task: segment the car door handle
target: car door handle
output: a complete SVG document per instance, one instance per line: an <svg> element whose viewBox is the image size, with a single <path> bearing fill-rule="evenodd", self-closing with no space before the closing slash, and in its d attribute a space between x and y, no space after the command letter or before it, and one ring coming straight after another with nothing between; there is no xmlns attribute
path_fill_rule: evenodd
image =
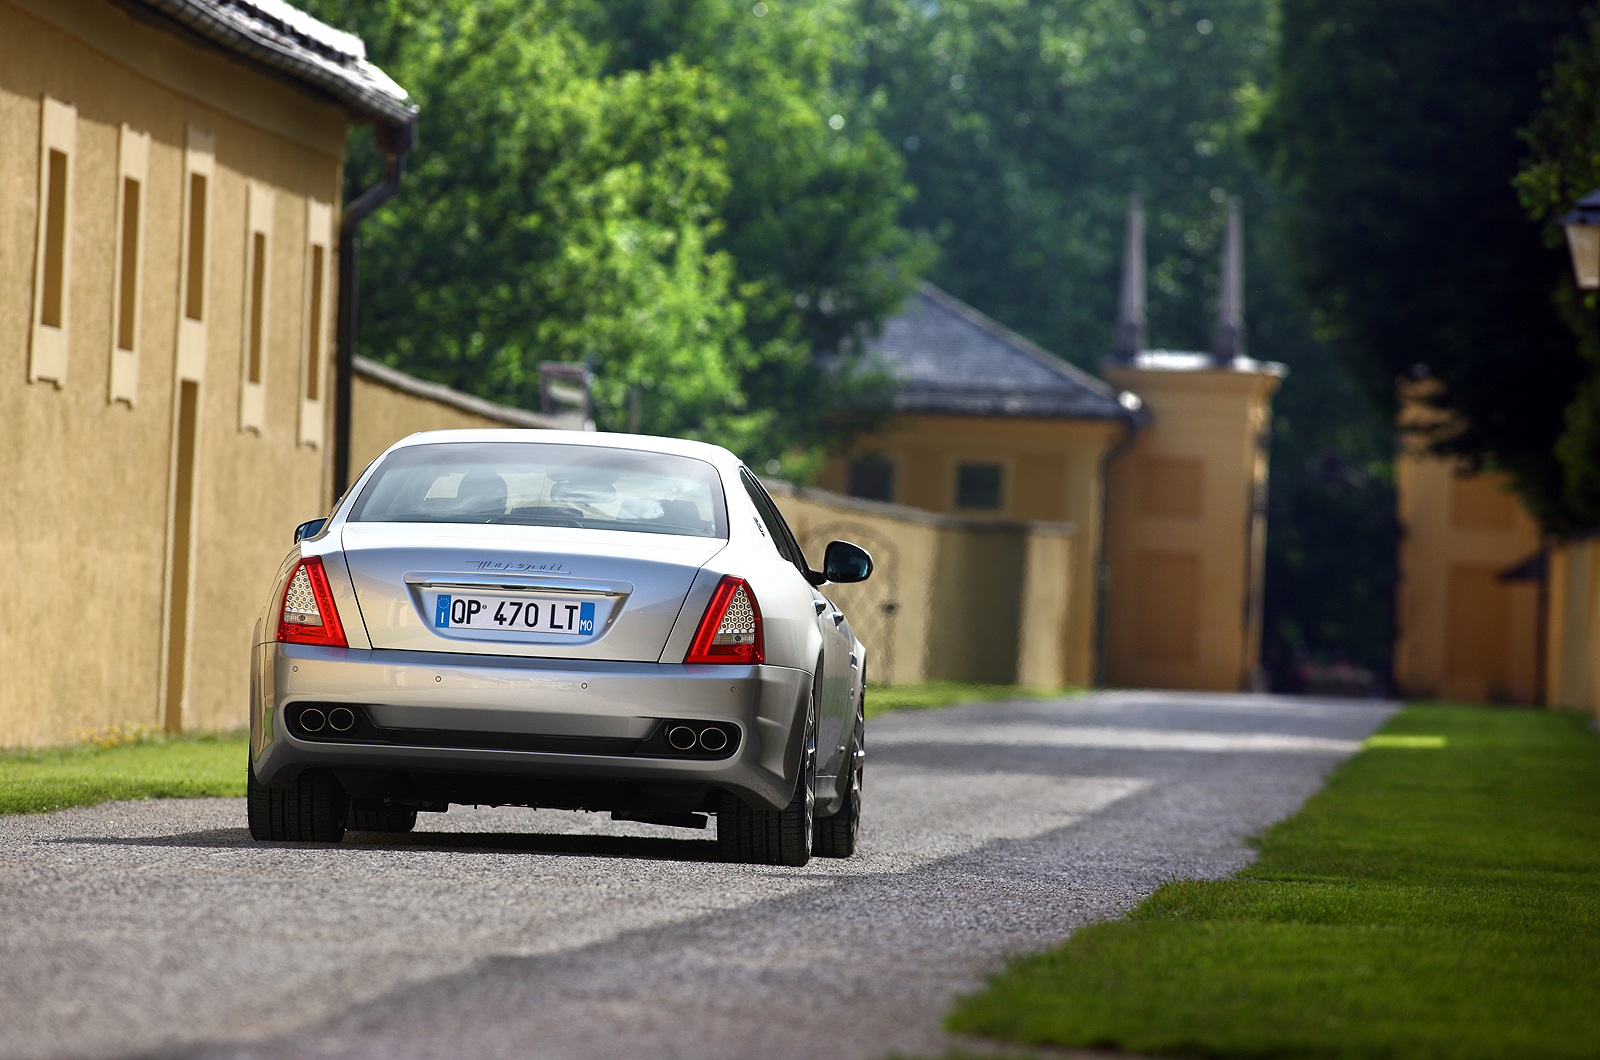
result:
<svg viewBox="0 0 1600 1060"><path fill-rule="evenodd" d="M830 605L826 600L817 599L813 601L815 611L819 615L828 609Z"/></svg>

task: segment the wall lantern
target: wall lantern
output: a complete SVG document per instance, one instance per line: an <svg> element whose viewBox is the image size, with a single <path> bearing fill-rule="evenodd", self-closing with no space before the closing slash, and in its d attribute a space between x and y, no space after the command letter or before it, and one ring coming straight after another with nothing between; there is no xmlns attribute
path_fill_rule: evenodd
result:
<svg viewBox="0 0 1600 1060"><path fill-rule="evenodd" d="M1564 227L1577 285L1583 290L1600 290L1600 187L1578 200L1571 212L1561 218L1559 223Z"/></svg>

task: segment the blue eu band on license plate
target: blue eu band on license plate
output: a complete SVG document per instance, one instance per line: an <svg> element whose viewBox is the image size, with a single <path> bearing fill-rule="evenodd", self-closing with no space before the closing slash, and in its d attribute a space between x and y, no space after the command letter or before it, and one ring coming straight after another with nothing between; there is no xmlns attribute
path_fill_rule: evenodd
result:
<svg viewBox="0 0 1600 1060"><path fill-rule="evenodd" d="M596 604L590 601L551 599L532 600L507 597L452 594L440 594L434 603L434 628L586 636L595 633Z"/></svg>

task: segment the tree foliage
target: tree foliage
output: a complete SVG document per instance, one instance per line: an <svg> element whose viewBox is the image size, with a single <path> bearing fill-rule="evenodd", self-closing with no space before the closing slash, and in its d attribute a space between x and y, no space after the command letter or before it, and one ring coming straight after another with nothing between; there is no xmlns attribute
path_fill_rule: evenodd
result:
<svg viewBox="0 0 1600 1060"><path fill-rule="evenodd" d="M1154 287L1150 307L1152 342L1182 348L1208 347L1227 194L1243 195L1248 218L1263 215L1262 188L1236 147L1241 124L1256 97L1274 34L1267 0L1156 3L1137 0L991 0L928 6L906 0L864 0L862 40L868 84L885 95L884 132L903 147L918 195L905 212L907 223L937 235L944 251L932 277L943 286L1081 366L1094 367L1109 350L1115 316L1124 223L1129 192L1143 193Z"/></svg>
<svg viewBox="0 0 1600 1060"><path fill-rule="evenodd" d="M906 224L936 236L943 249L933 280L1050 349L1092 370L1110 352L1128 193L1140 192L1147 210L1151 344L1191 350L1210 347L1227 195L1242 196L1246 223L1247 318L1251 354L1288 364L1290 373L1275 401L1267 547L1265 652L1276 676L1285 677L1306 657L1357 662L1384 674L1389 668L1396 541L1391 430L1315 337L1288 276L1291 253L1276 227L1277 190L1260 172L1245 144L1270 86L1279 28L1268 0L1053 0L1049 3L990 0L928 6L906 0L864 0L858 41L868 90L881 97L884 134L903 149L918 194L903 213Z"/></svg>
<svg viewBox="0 0 1600 1060"><path fill-rule="evenodd" d="M1431 400L1449 416L1449 429L1432 440L1439 451L1509 472L1525 504L1551 530L1582 521L1568 501L1555 452L1566 406L1586 371L1551 296L1566 267L1564 256L1544 243L1521 209L1511 183L1526 153L1517 132L1538 105L1542 78L1563 36L1581 27L1581 6L1568 0L1519 0L1515 3L1432 0L1282 0L1282 43L1276 57L1272 92L1256 142L1284 195L1283 215L1297 279L1313 307L1319 334L1330 341L1362 387L1379 406L1393 410L1399 380L1425 375L1436 381Z"/></svg>
<svg viewBox="0 0 1600 1060"><path fill-rule="evenodd" d="M799 7L784 19L705 0L666 5L550 0L319 0L313 12L363 35L374 60L411 91L423 108L422 132L403 193L365 224L362 266L362 352L485 397L530 404L536 393L538 360L586 361L596 370L601 425L622 428L636 390L645 431L715 439L758 459L809 453L882 420L882 381L849 369L848 342L897 307L925 254L895 223L905 190L898 157L870 127L828 124L849 102L834 86L835 68L848 57L836 28ZM352 189L375 180L381 160L358 145L347 169ZM841 372L821 371L817 352L844 356Z"/></svg>
<svg viewBox="0 0 1600 1060"><path fill-rule="evenodd" d="M1523 204L1534 219L1543 223L1546 244L1562 252L1565 245L1558 221L1578 199L1600 185L1600 10L1590 9L1587 29L1567 39L1544 95L1544 103L1522 134L1531 151L1516 181ZM1564 502L1576 525L1600 526L1600 336L1597 332L1595 295L1580 293L1570 275L1563 272L1554 297L1575 336L1588 373L1564 411L1562 433L1556 444Z"/></svg>
<svg viewBox="0 0 1600 1060"><path fill-rule="evenodd" d="M1275 406L1266 640L1274 657L1322 656L1387 666L1394 539L1389 433L1318 341L1286 281L1294 259L1274 225L1277 189L1258 172L1244 144L1271 90L1279 32L1273 0L851 0L612 0L313 0L313 12L364 37L374 58L423 103L422 138L402 194L366 223L362 303L364 353L477 394L529 404L539 359L589 360L598 371L602 426L624 427L631 392L640 395L644 431L707 437L802 476L824 446L882 425L886 384L849 356L924 271L961 298L1091 370L1110 349L1127 195L1142 192L1149 220L1152 341L1161 346L1204 349L1209 343L1227 195L1245 199L1250 352L1292 368ZM379 158L358 144L346 171L352 192L377 179Z"/></svg>

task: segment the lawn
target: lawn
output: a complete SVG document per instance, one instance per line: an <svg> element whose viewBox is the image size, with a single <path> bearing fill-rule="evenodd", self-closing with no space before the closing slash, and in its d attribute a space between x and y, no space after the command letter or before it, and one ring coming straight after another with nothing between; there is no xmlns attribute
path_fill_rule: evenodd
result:
<svg viewBox="0 0 1600 1060"><path fill-rule="evenodd" d="M868 718L895 711L914 709L935 709L962 703L995 701L1009 699L1038 699L1070 697L1083 694L1083 689L1042 689L1011 685L976 684L951 681L936 681L913 685L869 685L866 692L865 711Z"/></svg>
<svg viewBox="0 0 1600 1060"><path fill-rule="evenodd" d="M1124 920L1082 929L1057 951L1016 962L949 1016L950 1029L1030 1044L1208 1057L1423 1058L1474 1059L1600 1057L1600 740L1583 718L1567 714L1422 705L1400 711L1299 813L1258 838L1259 860L1233 880L1169 883Z"/></svg>
<svg viewBox="0 0 1600 1060"><path fill-rule="evenodd" d="M102 734L90 734L90 742L75 748L0 752L0 814L38 813L108 801L165 797L244 796L248 740L246 732L168 737L139 732L133 739L106 746Z"/></svg>

